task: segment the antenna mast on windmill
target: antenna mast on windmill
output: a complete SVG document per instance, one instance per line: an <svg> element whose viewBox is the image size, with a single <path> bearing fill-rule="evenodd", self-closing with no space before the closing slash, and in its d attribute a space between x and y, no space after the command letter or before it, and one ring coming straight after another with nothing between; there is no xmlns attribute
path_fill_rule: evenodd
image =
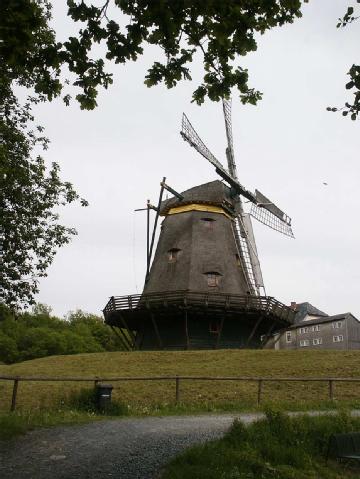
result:
<svg viewBox="0 0 360 479"><path fill-rule="evenodd" d="M235 206L236 215L232 223L235 240L245 277L251 294L260 295L262 288L265 295L265 289L253 231L250 215L267 226L290 237L294 237L291 227L291 219L272 202L257 190L255 190L255 195L248 191L239 183L234 154L232 129L231 112L231 100L222 99L227 141L226 155L228 170L220 163L203 142L183 112L181 136L215 167L217 173L230 185ZM252 204L250 213L244 212L241 196L247 198Z"/></svg>

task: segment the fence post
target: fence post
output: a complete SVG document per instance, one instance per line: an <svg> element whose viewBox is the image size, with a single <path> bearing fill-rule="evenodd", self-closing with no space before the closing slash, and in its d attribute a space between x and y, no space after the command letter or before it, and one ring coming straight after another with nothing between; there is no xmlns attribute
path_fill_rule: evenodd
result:
<svg viewBox="0 0 360 479"><path fill-rule="evenodd" d="M11 412L15 411L16 405L17 394L18 388L19 379L17 378L14 379L14 380L12 396L11 406L10 410Z"/></svg>
<svg viewBox="0 0 360 479"><path fill-rule="evenodd" d="M176 394L176 404L178 404L180 400L180 379L177 374L176 377L176 392L175 390Z"/></svg>
<svg viewBox="0 0 360 479"><path fill-rule="evenodd" d="M262 379L259 379L258 382L258 387L257 400L257 404L260 405L261 401L262 385L262 381L263 383Z"/></svg>
<svg viewBox="0 0 360 479"><path fill-rule="evenodd" d="M329 397L332 401L333 399L333 380L329 380Z"/></svg>

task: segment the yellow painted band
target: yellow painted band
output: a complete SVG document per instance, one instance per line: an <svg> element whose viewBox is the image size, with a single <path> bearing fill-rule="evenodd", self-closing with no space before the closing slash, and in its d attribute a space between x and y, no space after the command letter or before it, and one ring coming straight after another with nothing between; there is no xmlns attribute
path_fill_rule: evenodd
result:
<svg viewBox="0 0 360 479"><path fill-rule="evenodd" d="M225 211L222 207L203 204L193 203L181 206L171 208L168 212L167 215L177 214L180 213L192 211L198 211L215 213L222 214L231 219L231 216L227 213Z"/></svg>

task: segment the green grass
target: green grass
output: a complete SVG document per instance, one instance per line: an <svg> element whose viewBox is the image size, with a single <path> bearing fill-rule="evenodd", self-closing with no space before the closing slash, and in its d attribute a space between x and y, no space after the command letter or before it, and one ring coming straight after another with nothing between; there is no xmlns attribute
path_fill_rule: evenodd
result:
<svg viewBox="0 0 360 479"><path fill-rule="evenodd" d="M248 426L236 421L225 436L221 439L193 447L174 459L167 465L162 474L162 479L330 479L360 478L359 464L345 466L332 461L327 464L325 460L329 435L333 433L344 432L360 429L360 419L351 417L344 412L334 416L310 417L303 416L290 418L279 411L268 409L264 420L258 421Z"/></svg>
<svg viewBox="0 0 360 479"><path fill-rule="evenodd" d="M190 375L213 376L320 377L360 377L359 367L360 351L286 351L220 350L216 351L198 351L112 352L48 357L10 365L0 365L0 374L20 375L92 377ZM116 405L114 415L150 415L193 414L213 412L233 412L261 410L256 404L257 396L257 384L248 382L235 382L187 381L180 382L180 404L175 404L175 381L134 381L114 383L113 399ZM93 411L87 411L81 406L74 404L74 398L81 396L83 389L93 390L93 383L51 382L20 382L16 410L19 417L24 418L25 424L48 425L48 421L56 423L90 420L96 416ZM335 384L335 401L328 400L328 385L319 383L274 383L264 383L262 394L263 404L279 407L285 410L333 409L342 406L360 409L360 384L355 383ZM11 403L12 381L0 381L0 413L4 422ZM9 421L23 421L11 414Z"/></svg>
<svg viewBox="0 0 360 479"><path fill-rule="evenodd" d="M8 366L0 365L0 374L55 376L133 376L180 375L298 377L360 377L359 367L360 351L270 351L240 350L218 350L220 351L123 352L83 354L68 356L55 356L28 361ZM195 381L181 381L181 402L195 410L199 404L207 405L206 408L223 408L227 404L232 403L243 408L252 408L256 405L257 387L255 383ZM174 381L157 381L151 382L137 381L123 383L114 383L114 398L132 409L145 408L173 407L175 396L175 388ZM67 402L68 396L84 387L93 387L92 383L51 382L47 383L20 383L18 394L18 408L24 410L53 407L57 408ZM291 405L295 403L311 404L320 404L328 400L328 388L326 384L318 383L275 383L264 383L262 397L265 402L270 401L276 404ZM354 405L360 398L360 384L354 383L335 384L335 396L338 401L344 401ZM0 411L8 410L11 399L12 382L0 381Z"/></svg>

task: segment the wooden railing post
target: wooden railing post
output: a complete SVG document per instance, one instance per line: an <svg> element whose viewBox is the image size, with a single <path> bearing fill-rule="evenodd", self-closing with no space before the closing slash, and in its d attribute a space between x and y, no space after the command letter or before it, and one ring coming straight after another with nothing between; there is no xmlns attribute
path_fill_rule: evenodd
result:
<svg viewBox="0 0 360 479"><path fill-rule="evenodd" d="M330 400L333 400L333 380L329 380L329 396Z"/></svg>
<svg viewBox="0 0 360 479"><path fill-rule="evenodd" d="M257 404L260 405L261 401L262 387L262 383L263 383L262 379L259 379L258 382L258 387L257 400Z"/></svg>
<svg viewBox="0 0 360 479"><path fill-rule="evenodd" d="M17 395L19 379L17 378L14 379L13 387L12 398L10 411L12 412L15 411L16 405Z"/></svg>
<svg viewBox="0 0 360 479"><path fill-rule="evenodd" d="M176 391L175 390L176 397L176 404L178 404L180 400L180 379L177 374L176 379L176 389L175 387Z"/></svg>

